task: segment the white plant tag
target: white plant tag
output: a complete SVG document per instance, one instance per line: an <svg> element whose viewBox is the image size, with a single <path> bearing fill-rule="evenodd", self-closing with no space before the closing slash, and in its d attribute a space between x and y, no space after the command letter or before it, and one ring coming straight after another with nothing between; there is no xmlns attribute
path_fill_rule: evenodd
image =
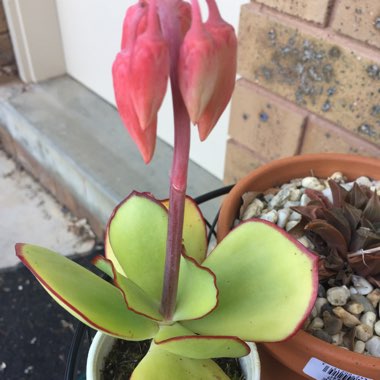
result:
<svg viewBox="0 0 380 380"><path fill-rule="evenodd" d="M362 376L353 374L337 368L327 363L321 361L315 358L311 358L302 371L316 380L374 380Z"/></svg>

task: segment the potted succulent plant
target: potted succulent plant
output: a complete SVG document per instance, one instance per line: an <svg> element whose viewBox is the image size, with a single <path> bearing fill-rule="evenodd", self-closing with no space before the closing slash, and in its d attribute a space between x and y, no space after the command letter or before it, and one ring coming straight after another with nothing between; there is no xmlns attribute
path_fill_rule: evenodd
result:
<svg viewBox="0 0 380 380"><path fill-rule="evenodd" d="M355 184L350 192L341 187L334 182L330 182L331 196L330 201L316 190L308 193L313 201L307 206L294 208L304 216L300 224L302 228L310 231L309 237L324 250L319 262L319 272L321 281L329 281L332 285L339 278L338 283L343 285L351 274L365 276L376 285L379 278L379 252L375 247L379 245L377 236L379 215L378 195L367 192ZM349 351L328 343L300 330L295 336L285 342L259 345L263 371L262 378L266 380L277 378L281 373L281 379L290 380L309 378L318 379L325 379L327 371L334 373L338 378L359 379L378 379L380 375L380 358ZM372 158L331 153L296 156L274 161L254 171L238 182L223 202L218 223L218 240L222 240L231 228L240 209L242 196L249 191L262 192L289 182L297 178L303 178L312 175L319 178L328 178L333 172L343 172L350 182L364 175L374 179L380 179L380 160ZM375 311L379 314L378 305Z"/></svg>
<svg viewBox="0 0 380 380"><path fill-rule="evenodd" d="M227 377L210 358L227 357L241 357L249 354L250 348L244 341L276 341L285 339L296 332L310 311L317 293L317 274L316 257L282 230L262 221L250 221L236 228L207 256L206 229L204 220L194 201L186 196L186 188L190 138L190 120L197 125L202 141L208 136L228 102L234 86L236 66L236 38L232 27L221 19L215 0L206 0L210 13L207 22L203 22L197 0L190 4L181 0L141 0L127 11L123 30L122 49L116 58L113 68L114 85L118 111L147 164L152 159L156 139L157 115L170 77L173 100L175 138L173 163L168 201L159 201L150 194L133 192L114 210L107 227L105 239L105 257L98 257L93 263L113 280L109 283L64 257L45 248L26 244L16 245L17 255L54 299L82 322L108 335L131 341L152 339L149 350L133 372L133 379L223 379Z"/></svg>

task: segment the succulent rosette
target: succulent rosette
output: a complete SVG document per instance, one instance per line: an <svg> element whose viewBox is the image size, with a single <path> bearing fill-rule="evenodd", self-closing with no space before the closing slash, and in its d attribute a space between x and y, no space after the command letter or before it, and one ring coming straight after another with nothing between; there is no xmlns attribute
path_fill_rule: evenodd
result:
<svg viewBox="0 0 380 380"><path fill-rule="evenodd" d="M168 219L167 201L159 202L148 194L134 192L116 208L109 222L106 235L106 254L94 259L94 264L113 279L108 282L68 259L47 249L32 245L22 244L17 245L17 254L51 296L62 306L80 320L91 327L118 338L134 341L152 339L150 349L133 373L133 379L210 379L227 377L211 358L246 356L249 352L249 348L245 341L266 342L284 340L290 336L298 329L313 305L317 288L316 257L277 227L261 220L251 220L237 227L207 256L206 226L200 210L191 198L186 197L182 252L175 312L171 320L165 320L159 310L163 285Z"/></svg>

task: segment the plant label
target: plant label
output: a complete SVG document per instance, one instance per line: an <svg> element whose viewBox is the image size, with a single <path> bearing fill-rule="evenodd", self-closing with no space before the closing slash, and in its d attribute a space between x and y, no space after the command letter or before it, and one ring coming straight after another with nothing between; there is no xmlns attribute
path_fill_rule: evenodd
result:
<svg viewBox="0 0 380 380"><path fill-rule="evenodd" d="M302 371L316 380L374 380L369 378L358 375L350 373L341 369L335 367L325 362L319 360L315 358L311 358Z"/></svg>

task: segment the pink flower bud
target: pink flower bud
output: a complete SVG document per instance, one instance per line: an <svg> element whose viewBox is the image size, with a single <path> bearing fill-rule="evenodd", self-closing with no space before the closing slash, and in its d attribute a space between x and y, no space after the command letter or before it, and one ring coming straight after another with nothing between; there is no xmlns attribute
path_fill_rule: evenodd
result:
<svg viewBox="0 0 380 380"><path fill-rule="evenodd" d="M190 28L184 39L180 52L178 67L179 83L181 92L191 120L195 125L203 113L211 98L217 81L218 69L214 66L219 64L217 57L216 45L211 36L206 30L202 22L198 1L193 0L192 5L192 23Z"/></svg>
<svg viewBox="0 0 380 380"><path fill-rule="evenodd" d="M232 95L236 79L237 55L237 39L233 27L222 19L218 10L215 0L207 0L209 11L209 18L205 25L207 30L213 38L216 44L219 64L218 67L219 72L215 86L213 95L205 111L199 120L198 124L198 128L201 141L205 140L213 128L224 111Z"/></svg>
<svg viewBox="0 0 380 380"><path fill-rule="evenodd" d="M162 103L166 91L169 74L170 63L168 46L162 36L157 13L155 0L151 0L149 4L145 1L141 1L128 10L124 24L122 50L118 55L113 66L113 73L115 96L119 112L125 125L138 147L146 163L151 160L155 146L157 122L157 113ZM145 14L148 7L148 15Z"/></svg>
<svg viewBox="0 0 380 380"><path fill-rule="evenodd" d="M146 0L139 0L138 3L128 8L124 19L123 26L122 39L121 46L121 50L125 49L132 38L134 39L145 31L147 26L147 21L148 5Z"/></svg>
<svg viewBox="0 0 380 380"><path fill-rule="evenodd" d="M228 103L234 87L236 71L237 41L233 28L221 18L215 0L207 0L209 11L209 18L206 23L202 24L198 1L193 0L192 4L193 14L192 26L186 35L181 49L179 61L179 79L181 92L192 122L198 125L199 134L202 141L209 135Z"/></svg>

